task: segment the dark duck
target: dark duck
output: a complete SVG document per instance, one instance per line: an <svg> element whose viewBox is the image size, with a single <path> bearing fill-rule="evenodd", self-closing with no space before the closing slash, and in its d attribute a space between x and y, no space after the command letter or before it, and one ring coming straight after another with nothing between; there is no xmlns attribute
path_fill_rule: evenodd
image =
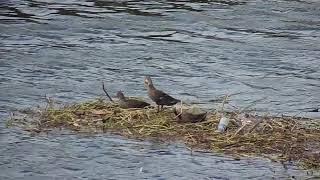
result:
<svg viewBox="0 0 320 180"><path fill-rule="evenodd" d="M161 106L161 111L163 108L163 106L170 106L174 105L179 102L181 101L179 100L174 98L160 90L156 89L154 86L150 76L146 76L144 80L145 85L148 91L148 95L157 105L157 112L159 112L159 106Z"/></svg>
<svg viewBox="0 0 320 180"><path fill-rule="evenodd" d="M117 92L117 96L119 99L119 103L120 107L125 109L132 108L143 108L147 106L150 106L150 104L141 100L129 98L125 97L123 93L120 91Z"/></svg>

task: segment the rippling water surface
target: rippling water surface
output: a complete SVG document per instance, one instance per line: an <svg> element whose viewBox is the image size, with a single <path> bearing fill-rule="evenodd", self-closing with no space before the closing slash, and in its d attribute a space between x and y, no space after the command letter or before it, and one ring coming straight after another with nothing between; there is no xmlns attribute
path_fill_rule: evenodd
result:
<svg viewBox="0 0 320 180"><path fill-rule="evenodd" d="M235 94L229 103L240 106L247 106L254 103L254 108L259 111L294 113L319 107L320 101L320 2L315 0L231 1L226 0L154 1L128 1L94 0L84 1L0 0L0 115L2 123L8 112L16 108L34 106L42 102L45 93L61 102L70 102L102 95L101 80L105 81L111 94L120 89L131 95L138 96L147 96L143 84L143 75L153 75L156 86L181 99L195 103L200 103L207 107L214 107L224 94ZM61 132L47 136L32 137L18 130L4 128L4 122L0 125L0 179L59 179L64 178L101 179L116 178L184 179L205 178L214 179L243 178L263 179L263 177L288 178L317 176L309 172L259 159L244 159L240 161L214 154L196 152L191 155L181 144L167 145L150 142L139 142L112 136L80 136Z"/></svg>

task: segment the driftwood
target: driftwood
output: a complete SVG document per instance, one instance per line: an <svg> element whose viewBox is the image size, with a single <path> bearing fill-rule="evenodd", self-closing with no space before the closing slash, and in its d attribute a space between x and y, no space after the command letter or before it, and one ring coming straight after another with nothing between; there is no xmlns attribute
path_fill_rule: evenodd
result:
<svg viewBox="0 0 320 180"><path fill-rule="evenodd" d="M114 102L107 92L105 88L104 82L102 82L102 88L106 95L112 103L113 102Z"/></svg>

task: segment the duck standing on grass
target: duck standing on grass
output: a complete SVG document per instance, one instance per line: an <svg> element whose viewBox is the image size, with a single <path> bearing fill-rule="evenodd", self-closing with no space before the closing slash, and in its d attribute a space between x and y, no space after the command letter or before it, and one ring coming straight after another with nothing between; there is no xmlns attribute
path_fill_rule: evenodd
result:
<svg viewBox="0 0 320 180"><path fill-rule="evenodd" d="M162 110L164 105L169 106L175 105L177 103L181 101L179 100L174 98L167 94L162 91L159 90L155 88L153 84L150 76L146 76L144 80L145 85L148 91L148 95L157 105L157 112L159 112L159 106L161 106L161 110Z"/></svg>
<svg viewBox="0 0 320 180"><path fill-rule="evenodd" d="M136 99L132 99L126 98L122 92L120 91L117 92L117 96L119 99L119 103L120 107L125 109L132 108L143 108L147 106L150 106L150 104L141 100Z"/></svg>

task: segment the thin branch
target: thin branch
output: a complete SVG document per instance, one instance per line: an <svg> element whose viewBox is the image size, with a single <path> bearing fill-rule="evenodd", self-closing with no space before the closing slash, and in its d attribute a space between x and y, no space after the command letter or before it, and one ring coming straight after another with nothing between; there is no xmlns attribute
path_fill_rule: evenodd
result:
<svg viewBox="0 0 320 180"><path fill-rule="evenodd" d="M183 111L182 113L183 109L183 104L181 99L180 104L180 112L178 115L178 113L174 115L176 115L175 118L180 117L178 116L182 115ZM175 111L176 113L176 109L175 107Z"/></svg>
<svg viewBox="0 0 320 180"><path fill-rule="evenodd" d="M53 108L54 105L53 100L51 97L47 96L47 94L45 94L45 98L46 102L47 103L45 107L45 111L49 109Z"/></svg>
<svg viewBox="0 0 320 180"><path fill-rule="evenodd" d="M224 107L227 102L227 101L230 96L230 94L229 96L228 94L224 96L221 107L221 113L224 113Z"/></svg>
<svg viewBox="0 0 320 180"><path fill-rule="evenodd" d="M247 123L244 124L235 132L233 136L235 136L241 131L249 124Z"/></svg>
<svg viewBox="0 0 320 180"><path fill-rule="evenodd" d="M103 90L104 91L106 95L112 103L113 102L114 102L107 92L105 88L104 82L102 82L102 86Z"/></svg>
<svg viewBox="0 0 320 180"><path fill-rule="evenodd" d="M260 123L264 121L263 120L262 118L258 120L252 127L252 128L249 129L248 133L250 133L257 128Z"/></svg>

